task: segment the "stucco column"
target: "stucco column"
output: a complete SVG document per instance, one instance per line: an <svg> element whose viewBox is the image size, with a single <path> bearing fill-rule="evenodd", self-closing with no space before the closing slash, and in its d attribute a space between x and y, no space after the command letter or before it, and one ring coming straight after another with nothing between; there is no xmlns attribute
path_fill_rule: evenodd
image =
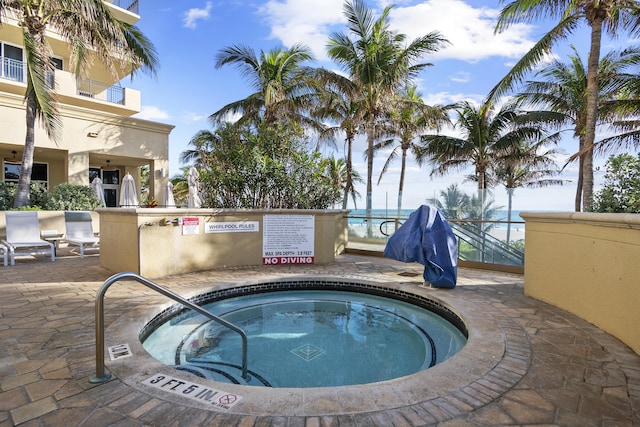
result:
<svg viewBox="0 0 640 427"><path fill-rule="evenodd" d="M80 185L88 185L89 154L87 151L80 151L78 152L68 152L67 159L67 169L68 176L67 180L69 184Z"/></svg>

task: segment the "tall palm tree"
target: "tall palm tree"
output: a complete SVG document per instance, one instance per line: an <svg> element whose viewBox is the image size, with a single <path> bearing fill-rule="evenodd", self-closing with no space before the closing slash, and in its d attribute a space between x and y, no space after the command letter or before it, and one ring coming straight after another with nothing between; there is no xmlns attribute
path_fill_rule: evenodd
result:
<svg viewBox="0 0 640 427"><path fill-rule="evenodd" d="M363 0L348 0L344 3L343 11L348 23L348 33L334 33L330 36L328 44L328 56L339 64L347 73L351 79L358 84L365 111L365 131L367 135L367 160L366 215L371 217L372 203L373 149L376 137L379 133L377 128L379 120L384 114L387 103L400 86L418 75L420 71L431 64L418 61L427 54L440 50L448 41L437 32L432 32L405 44L406 35L396 33L389 28L389 16L392 6L387 6L377 19L373 10L368 8ZM368 221L367 235L372 235L372 221Z"/></svg>
<svg viewBox="0 0 640 427"><path fill-rule="evenodd" d="M212 114L209 118L213 123L227 122L232 115L240 114L239 123L249 122L255 124L262 122L269 124L291 121L304 126L317 127L317 123L305 113L313 103L314 86L311 78L312 70L303 64L314 59L309 47L301 44L297 44L287 49L281 47L275 48L266 53L261 50L259 55L250 47L243 45L236 45L223 48L216 56L216 68L228 65L235 65L243 76L248 80L254 92L245 98L228 104Z"/></svg>
<svg viewBox="0 0 640 427"><path fill-rule="evenodd" d="M570 161L579 159L579 170L575 201L575 210L580 212L583 200L583 171L584 153L586 146L587 88L588 84L587 71L583 62L577 51L573 48L574 55L569 55L569 64L556 60L536 73L537 80L528 81L523 90L517 97L518 101L530 107L562 113L565 117L564 124L572 127L574 137L578 139L579 145L576 155L570 156ZM598 74L598 118L600 122L611 122L618 115L618 107L622 105L619 95L631 79L633 75L624 73L625 68L638 61L639 49L610 52L601 59Z"/></svg>
<svg viewBox="0 0 640 427"><path fill-rule="evenodd" d="M329 120L330 124L326 125L319 136L319 142L330 141L335 145L335 138L344 132L345 144L344 150L346 158L344 168L345 173L343 191L342 209L346 209L349 197L351 196L356 207L356 196L355 183L362 181L361 177L353 168L353 144L356 137L361 132L365 112L357 84L347 77L323 68L316 70L315 80L319 83L316 89L318 94L316 107L311 114L319 120Z"/></svg>
<svg viewBox="0 0 640 427"><path fill-rule="evenodd" d="M7 16L13 17L21 28L26 61L26 78L27 86L25 94L26 110L26 137L14 207L28 206L30 202L29 190L35 144L35 122L40 121L49 137L56 141L61 124L56 106L54 90L47 82L46 76L54 72L50 57L52 50L46 35L47 31L52 31L71 47L71 72L81 74L93 51L99 61L103 61L116 78L115 69L120 67L129 68L132 73L139 69L154 73L158 63L154 47L138 28L117 19L104 4L102 0L0 0L0 25Z"/></svg>
<svg viewBox="0 0 640 427"><path fill-rule="evenodd" d="M474 173L467 178L477 183L478 193L477 200L482 207L485 203L485 193L495 182L495 162L513 147L527 140L539 140L546 136L545 124L556 126L563 116L552 112L530 111L532 112L520 111L515 103L506 103L497 112L490 100L478 106L466 101L452 107L457 115L453 126L461 132L461 137L437 134L421 136L423 147L419 154L426 157L435 167L433 173L443 174L452 169L463 169L470 165L474 166Z"/></svg>
<svg viewBox="0 0 640 427"><path fill-rule="evenodd" d="M508 197L508 209L506 242L509 246L512 218L512 201L516 188L540 188L555 185L562 185L568 181L551 177L560 173L553 159L558 155L557 150L547 148L548 140L544 139L536 141L523 141L519 144L511 146L509 150L497 161L498 165L495 172L497 181L503 184L507 191ZM554 139L559 135L555 134Z"/></svg>
<svg viewBox="0 0 640 427"><path fill-rule="evenodd" d="M426 106L423 101L422 96L415 85L407 84L400 91L394 100L395 108L387 114L388 128L391 138L384 139L374 144L373 151L375 152L386 149L392 148L390 153L379 175L378 185L392 163L400 156L401 166L398 189L397 214L400 218L402 211L402 202L407 156L410 151L421 165L423 157L414 154L421 149L416 141L420 134L431 128L437 128L439 123L447 117L444 108Z"/></svg>
<svg viewBox="0 0 640 427"><path fill-rule="evenodd" d="M587 72L587 88L584 139L584 146L581 152L583 181L582 208L587 211L591 210L593 190L593 152L598 114L598 68L603 30L615 37L620 30L627 30L633 35L640 35L640 2L636 0L562 0L555 1L541 0L514 0L502 9L496 27L497 32L503 31L512 24L533 22L538 19L557 19L558 23L534 45L530 51L522 58L492 91L492 96L500 95L517 83L542 60L544 56L550 53L554 43L565 38L575 30L581 21L586 21L591 30Z"/></svg>

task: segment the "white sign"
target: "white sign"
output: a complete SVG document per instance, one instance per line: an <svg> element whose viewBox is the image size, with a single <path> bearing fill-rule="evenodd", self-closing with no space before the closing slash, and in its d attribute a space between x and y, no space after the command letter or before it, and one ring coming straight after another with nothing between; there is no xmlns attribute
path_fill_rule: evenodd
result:
<svg viewBox="0 0 640 427"><path fill-rule="evenodd" d="M111 360L116 360L132 356L132 353L128 344L122 344L114 346L108 347L108 352Z"/></svg>
<svg viewBox="0 0 640 427"><path fill-rule="evenodd" d="M203 385L190 382L190 381L179 379L163 374L157 374L141 382L144 384L174 394L189 398L198 401L209 404L215 407L225 409L229 409L239 401L242 397L235 394L213 389Z"/></svg>
<svg viewBox="0 0 640 427"><path fill-rule="evenodd" d="M200 233L199 226L199 217L186 217L182 219L182 235L196 235Z"/></svg>
<svg viewBox="0 0 640 427"><path fill-rule="evenodd" d="M315 217L312 215L265 215L263 218L263 264L267 265L290 264L314 264L314 247Z"/></svg>
<svg viewBox="0 0 640 427"><path fill-rule="evenodd" d="M209 222L205 223L205 233L217 233L240 232L259 232L259 221L239 221L237 222Z"/></svg>

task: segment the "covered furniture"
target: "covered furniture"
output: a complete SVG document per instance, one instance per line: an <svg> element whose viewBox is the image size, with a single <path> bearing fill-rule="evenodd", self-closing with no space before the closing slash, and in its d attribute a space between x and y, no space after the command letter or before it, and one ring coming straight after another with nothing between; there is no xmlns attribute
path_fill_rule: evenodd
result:
<svg viewBox="0 0 640 427"><path fill-rule="evenodd" d="M457 259L458 259L456 238L450 226L438 210L432 206L423 205L415 211L389 239L384 250L384 256L404 262L417 262L425 266L423 279L434 287L443 288L455 288L457 276Z"/></svg>
<svg viewBox="0 0 640 427"><path fill-rule="evenodd" d="M51 261L55 261L55 251L54 244L41 239L37 211L6 211L6 240L1 241L8 249L11 265L15 265L15 256L33 256L37 255L50 254Z"/></svg>
<svg viewBox="0 0 640 427"><path fill-rule="evenodd" d="M64 240L70 244L79 246L80 250L80 256L84 257L85 249L99 249L98 245L100 238L95 236L92 225L92 220L90 212L86 211L65 211L65 225L66 231Z"/></svg>

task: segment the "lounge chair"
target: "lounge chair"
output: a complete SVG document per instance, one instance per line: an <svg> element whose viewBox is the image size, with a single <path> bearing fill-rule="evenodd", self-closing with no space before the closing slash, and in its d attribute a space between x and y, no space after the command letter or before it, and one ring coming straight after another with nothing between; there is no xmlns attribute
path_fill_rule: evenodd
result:
<svg viewBox="0 0 640 427"><path fill-rule="evenodd" d="M3 266L7 266L8 264L8 249L4 244L0 244L0 251L2 255L3 259Z"/></svg>
<svg viewBox="0 0 640 427"><path fill-rule="evenodd" d="M92 220L90 212L86 211L65 211L65 221L66 233L64 239L64 241L70 244L79 246L80 250L80 255L83 259L84 255L85 249L99 249L99 237L96 237L92 226Z"/></svg>
<svg viewBox="0 0 640 427"><path fill-rule="evenodd" d="M15 256L31 256L47 254L51 255L51 261L55 261L55 251L54 244L41 239L40 234L38 216L36 211L6 211L6 239L1 242L7 247L10 259L10 264L15 266Z"/></svg>

